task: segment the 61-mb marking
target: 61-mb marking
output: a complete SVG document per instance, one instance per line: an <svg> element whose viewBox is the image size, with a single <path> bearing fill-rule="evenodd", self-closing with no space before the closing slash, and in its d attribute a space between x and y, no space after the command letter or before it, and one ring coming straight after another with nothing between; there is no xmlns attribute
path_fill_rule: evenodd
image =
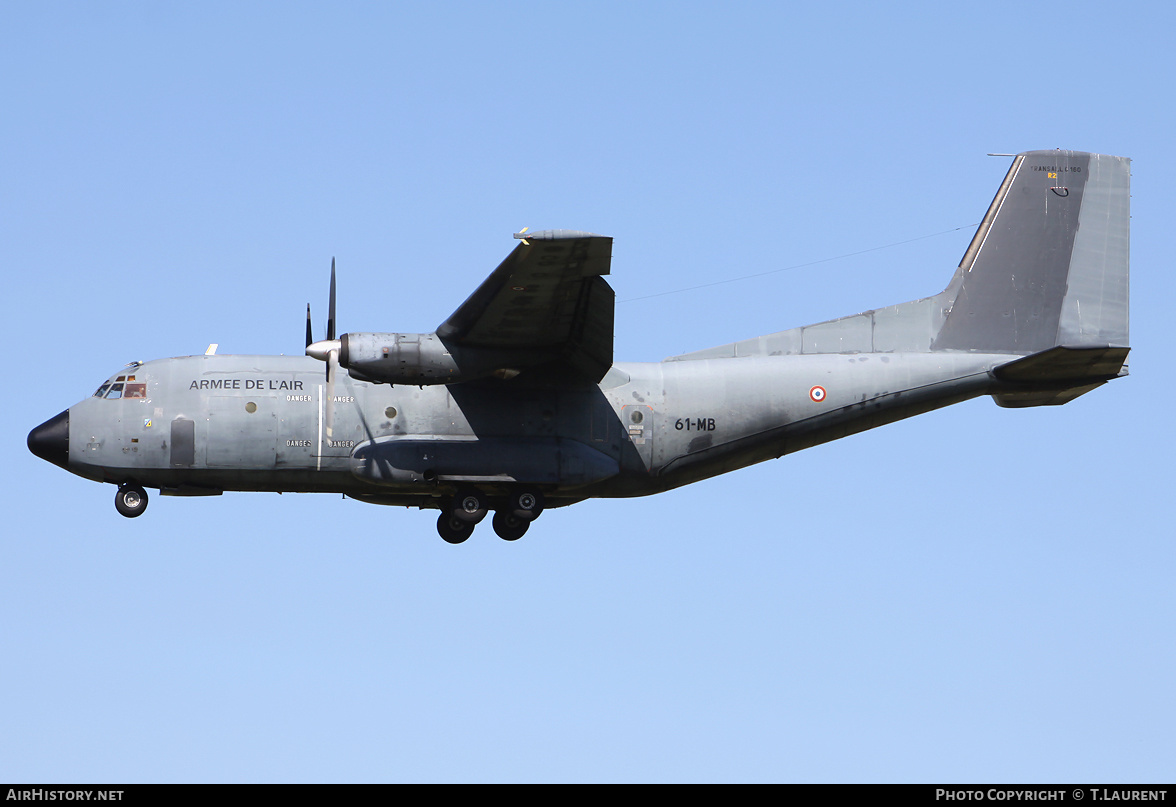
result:
<svg viewBox="0 0 1176 807"><path fill-rule="evenodd" d="M675 421L675 430L700 431L713 431L716 427L715 419L713 418L697 418L693 419L687 418L680 418Z"/></svg>

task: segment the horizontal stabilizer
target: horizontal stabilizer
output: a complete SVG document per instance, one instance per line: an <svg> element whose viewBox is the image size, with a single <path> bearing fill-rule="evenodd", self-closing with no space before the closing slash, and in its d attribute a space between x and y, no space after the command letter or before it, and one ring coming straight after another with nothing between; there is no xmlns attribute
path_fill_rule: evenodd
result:
<svg viewBox="0 0 1176 807"><path fill-rule="evenodd" d="M1000 383L992 396L999 405L1010 408L1063 404L1113 379L1127 374L1125 363L1130 348L1122 347L1077 347L1057 346L996 367L991 374Z"/></svg>

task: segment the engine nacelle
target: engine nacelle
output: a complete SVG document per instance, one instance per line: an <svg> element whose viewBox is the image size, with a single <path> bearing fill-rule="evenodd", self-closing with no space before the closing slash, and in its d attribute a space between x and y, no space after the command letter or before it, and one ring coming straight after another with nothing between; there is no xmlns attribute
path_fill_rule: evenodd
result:
<svg viewBox="0 0 1176 807"><path fill-rule="evenodd" d="M340 337L339 365L368 378L388 383L417 385L454 383L469 378L468 367L465 373L447 346L434 334L406 333L348 333Z"/></svg>
<svg viewBox="0 0 1176 807"><path fill-rule="evenodd" d="M517 354L491 349L462 347L448 344L434 333L347 333L339 338L339 365L348 369L354 377L375 382L410 385L451 384L491 376L510 379L519 373Z"/></svg>
<svg viewBox="0 0 1176 807"><path fill-rule="evenodd" d="M347 333L338 338L312 343L306 349L307 355L325 362L337 361L338 365L347 369L353 378L367 382L413 385L453 384L492 376L510 380L526 369L555 359L553 352L535 351L522 355L516 350L461 346L449 343L435 333Z"/></svg>

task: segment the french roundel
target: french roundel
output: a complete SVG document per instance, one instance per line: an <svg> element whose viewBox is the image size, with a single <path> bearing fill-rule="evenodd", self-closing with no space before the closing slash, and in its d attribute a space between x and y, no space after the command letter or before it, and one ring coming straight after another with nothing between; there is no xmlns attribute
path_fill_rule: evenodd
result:
<svg viewBox="0 0 1176 807"><path fill-rule="evenodd" d="M821 386L817 385L812 387L809 392L809 396L811 400L818 403L823 402L827 394L825 389Z"/></svg>

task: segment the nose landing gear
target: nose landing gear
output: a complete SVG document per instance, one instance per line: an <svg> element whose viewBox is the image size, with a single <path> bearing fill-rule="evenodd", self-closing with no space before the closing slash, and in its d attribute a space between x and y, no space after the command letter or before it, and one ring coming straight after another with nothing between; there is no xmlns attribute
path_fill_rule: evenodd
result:
<svg viewBox="0 0 1176 807"><path fill-rule="evenodd" d="M128 518L135 518L144 512L148 503L148 497L146 491L140 486L133 484L127 483L119 486L115 499L115 506L118 513Z"/></svg>

